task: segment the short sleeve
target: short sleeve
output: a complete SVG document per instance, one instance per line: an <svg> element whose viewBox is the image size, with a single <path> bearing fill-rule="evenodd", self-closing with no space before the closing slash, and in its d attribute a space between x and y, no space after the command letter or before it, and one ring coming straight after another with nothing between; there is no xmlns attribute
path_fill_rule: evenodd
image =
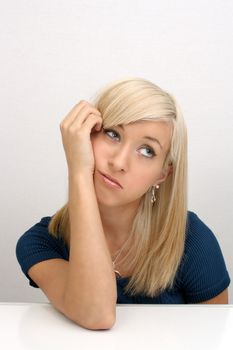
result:
<svg viewBox="0 0 233 350"><path fill-rule="evenodd" d="M16 256L19 263L23 272L29 281L29 285L34 287L39 288L37 284L33 281L27 273L31 266L42 261L57 258L68 260L68 252L63 240L62 239L58 239L50 234L48 231L48 225L51 217L43 217L40 222L39 222L26 231L18 240L16 246Z"/></svg>
<svg viewBox="0 0 233 350"><path fill-rule="evenodd" d="M184 262L181 279L183 292L186 303L196 303L206 301L215 297L230 285L230 278L227 270L222 252L218 242L214 234L199 218L195 213L189 212L187 227L187 234L185 247Z"/></svg>

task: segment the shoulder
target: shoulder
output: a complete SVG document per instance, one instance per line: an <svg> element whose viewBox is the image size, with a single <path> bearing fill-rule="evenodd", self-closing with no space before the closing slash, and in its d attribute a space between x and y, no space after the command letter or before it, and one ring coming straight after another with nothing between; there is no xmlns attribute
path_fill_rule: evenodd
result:
<svg viewBox="0 0 233 350"><path fill-rule="evenodd" d="M181 268L180 281L188 302L198 302L207 300L217 295L230 285L230 279L226 267L223 255L218 241L212 230L192 211L188 211L187 220L186 233L185 248Z"/></svg>
<svg viewBox="0 0 233 350"><path fill-rule="evenodd" d="M60 241L60 240L50 234L48 230L48 226L50 221L52 217L48 216L44 217L42 217L39 221L24 232L19 238L17 242L16 248L16 252L20 251L21 248L29 248L29 246L36 246L36 245L41 247L48 243L52 246L59 246L61 242Z"/></svg>
<svg viewBox="0 0 233 350"><path fill-rule="evenodd" d="M199 218L197 214L191 211L188 211L187 217L186 234L186 239L185 244L186 250L194 249L198 247L199 248L202 246L206 248L209 247L218 249L219 245L216 237L212 230Z"/></svg>
<svg viewBox="0 0 233 350"><path fill-rule="evenodd" d="M41 217L40 221L35 224L20 236L16 244L16 256L19 263L23 272L30 281L30 284L36 287L36 285L32 282L27 273L30 267L39 262L50 259L56 258L60 258L68 260L68 251L66 245L62 239L58 239L49 233L48 228L49 223L52 217L51 216Z"/></svg>

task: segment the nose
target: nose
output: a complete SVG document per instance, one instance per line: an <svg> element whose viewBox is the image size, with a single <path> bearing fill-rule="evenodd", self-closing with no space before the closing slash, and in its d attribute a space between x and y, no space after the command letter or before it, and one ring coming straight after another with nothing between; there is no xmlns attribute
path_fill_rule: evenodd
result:
<svg viewBox="0 0 233 350"><path fill-rule="evenodd" d="M122 147L117 149L109 161L109 166L115 171L123 171L121 170L128 171L130 164L130 153L128 148L126 147Z"/></svg>

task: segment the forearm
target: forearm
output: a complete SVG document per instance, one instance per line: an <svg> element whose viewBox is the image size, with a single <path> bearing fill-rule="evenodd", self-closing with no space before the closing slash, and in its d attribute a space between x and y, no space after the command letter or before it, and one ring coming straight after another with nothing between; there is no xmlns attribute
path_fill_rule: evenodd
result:
<svg viewBox="0 0 233 350"><path fill-rule="evenodd" d="M111 257L104 234L97 201L92 177L80 176L77 178L69 178L69 205L70 227L70 247L69 268L65 296L65 305L67 310L75 315L83 322L101 324L102 319L115 318L116 298L117 300L116 279L113 269Z"/></svg>

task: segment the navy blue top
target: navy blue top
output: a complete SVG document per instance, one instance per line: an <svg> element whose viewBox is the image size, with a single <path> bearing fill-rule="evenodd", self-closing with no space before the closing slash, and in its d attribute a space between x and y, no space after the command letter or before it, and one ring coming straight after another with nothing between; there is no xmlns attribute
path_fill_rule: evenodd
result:
<svg viewBox="0 0 233 350"><path fill-rule="evenodd" d="M183 304L196 303L208 300L216 296L229 286L230 279L218 241L213 233L199 218L195 213L188 211L186 231L185 248L182 261L177 272L175 282L173 289L168 289L158 296L153 298L143 295L131 296L123 291L128 281L128 277L122 278L117 277L117 304ZM43 217L40 221L25 232L18 240L16 247L16 256L23 272L29 280L29 284L34 287L39 288L27 273L30 267L37 263L48 259L59 258L69 261L69 249L61 238L56 238L48 233L48 225L51 217Z"/></svg>

